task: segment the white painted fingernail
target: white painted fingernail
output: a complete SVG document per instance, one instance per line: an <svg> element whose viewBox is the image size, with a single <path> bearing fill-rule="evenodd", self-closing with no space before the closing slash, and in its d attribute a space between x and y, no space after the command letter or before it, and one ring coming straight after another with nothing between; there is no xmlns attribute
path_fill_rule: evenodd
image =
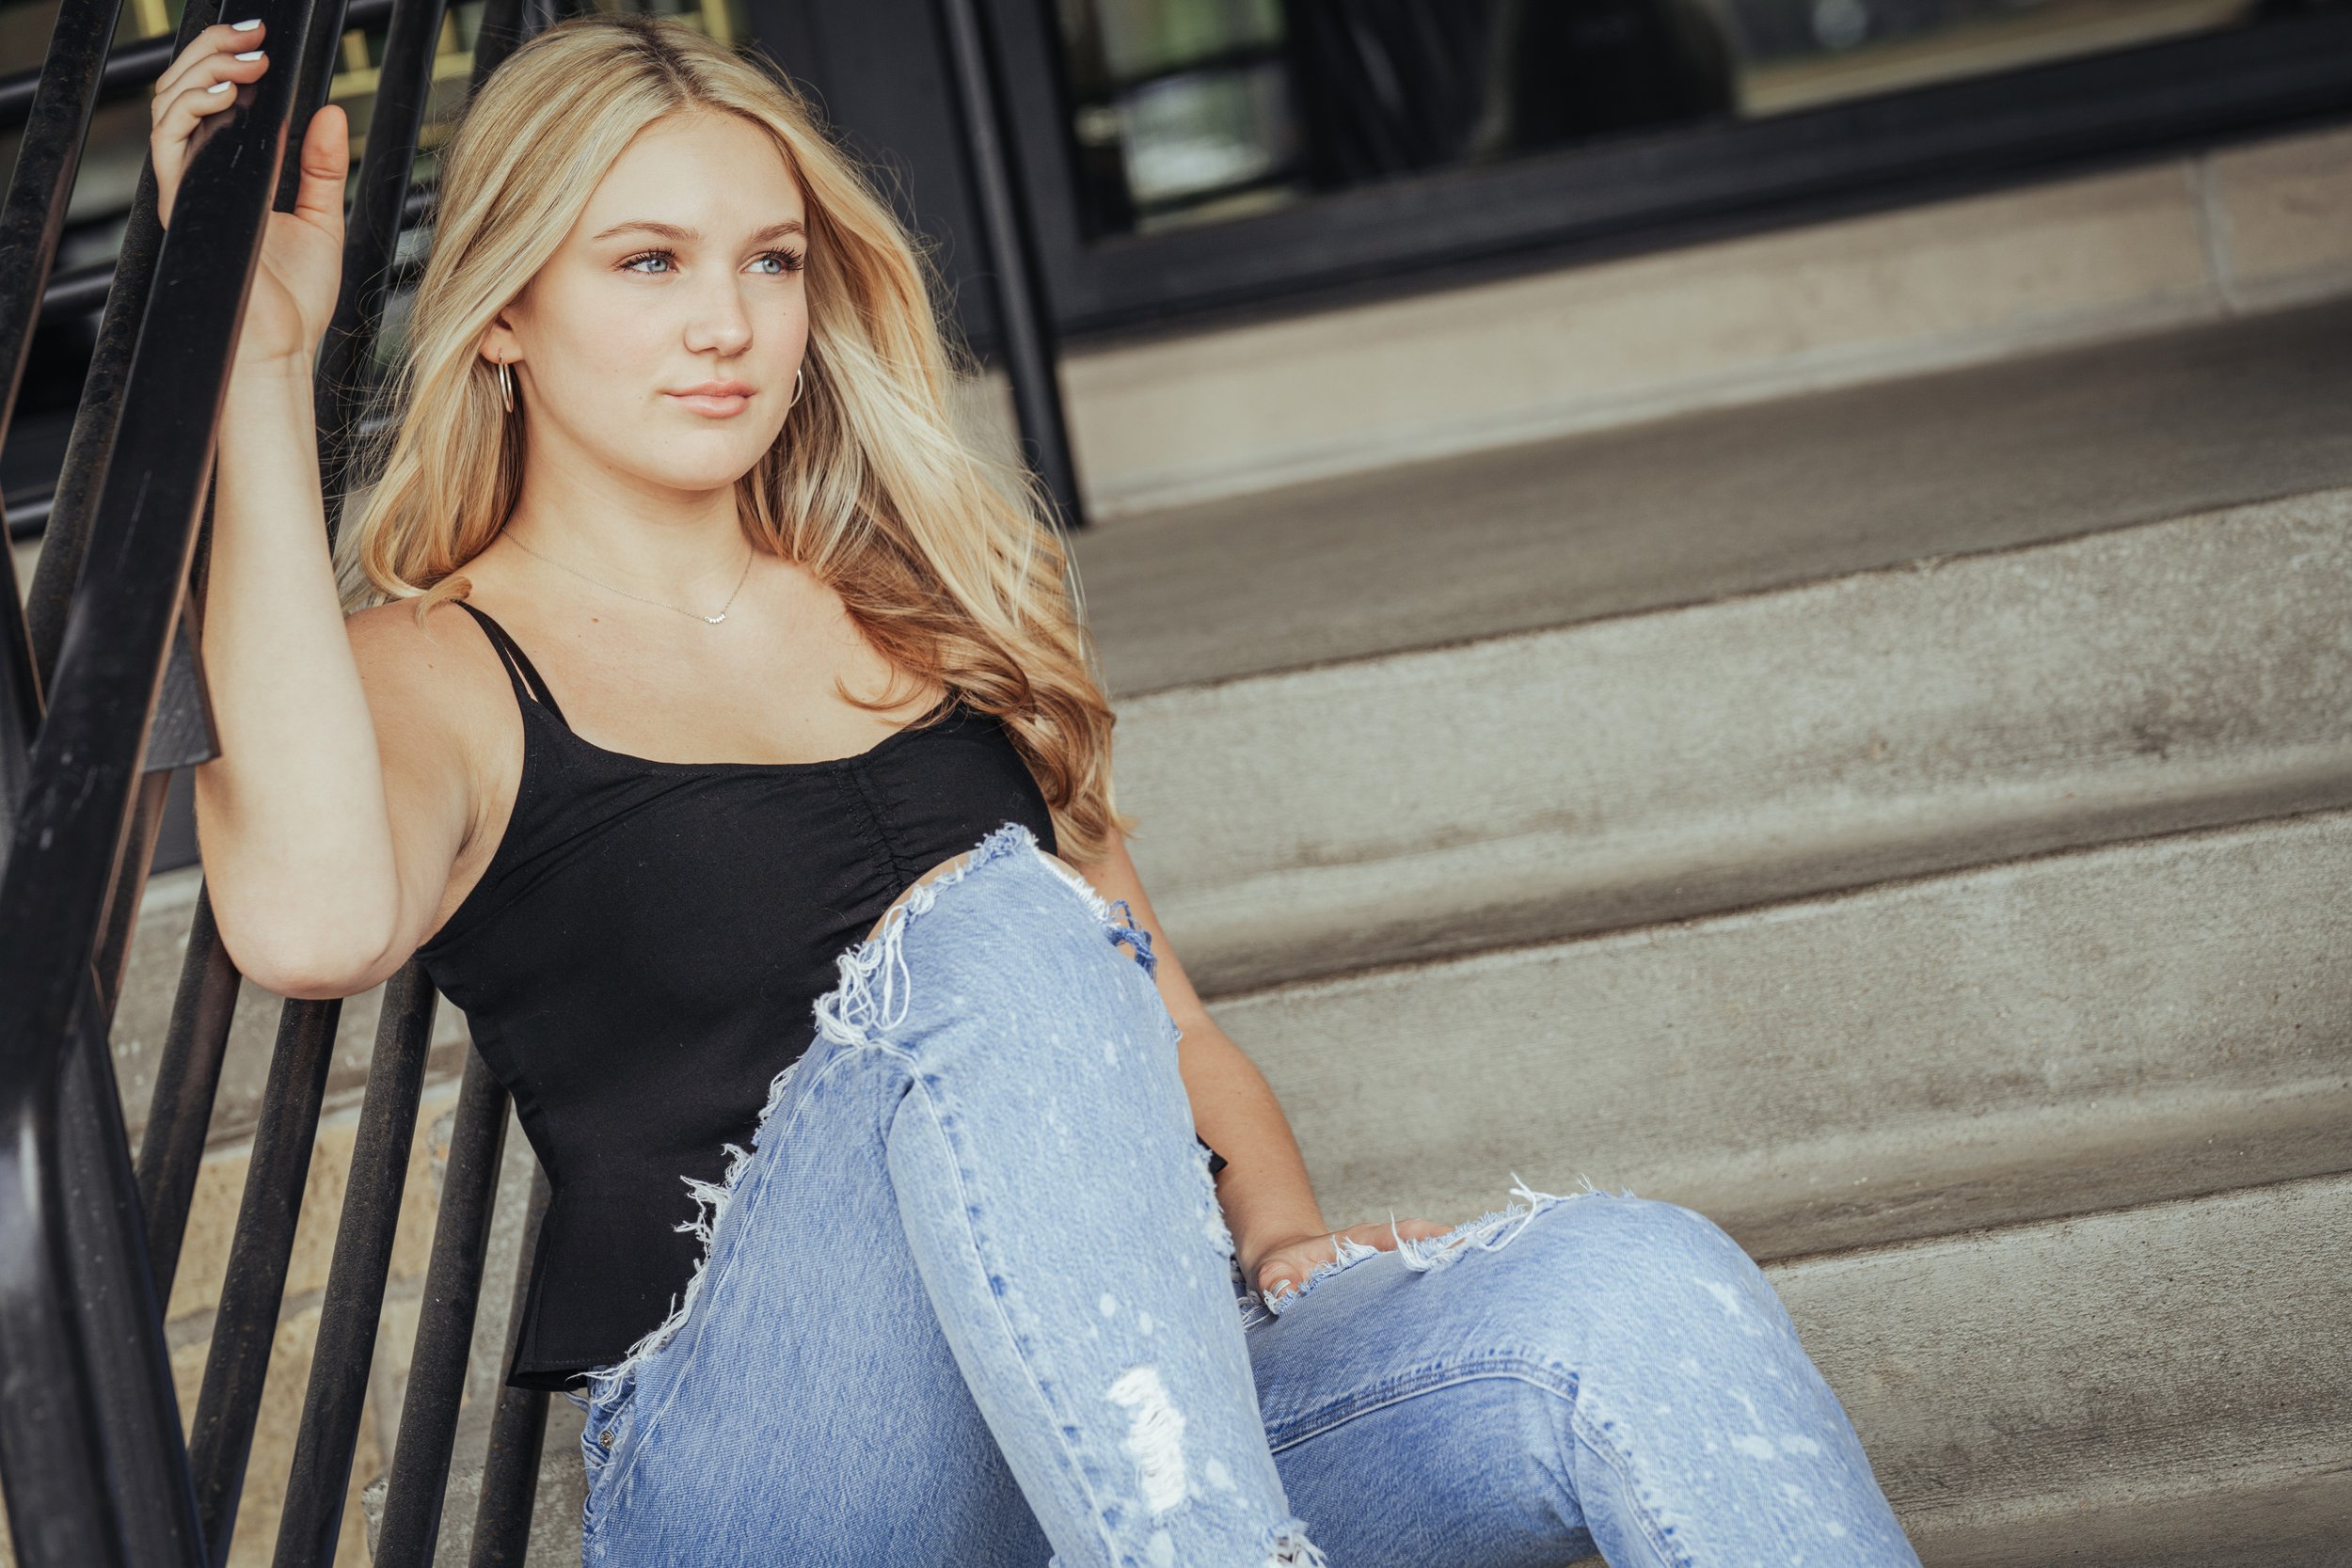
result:
<svg viewBox="0 0 2352 1568"><path fill-rule="evenodd" d="M238 31L249 31L261 25L262 19L258 17L231 24L232 29Z"/></svg>
<svg viewBox="0 0 2352 1568"><path fill-rule="evenodd" d="M225 81L214 84L205 89L209 94L216 94L229 90L234 84Z"/></svg>
<svg viewBox="0 0 2352 1568"><path fill-rule="evenodd" d="M253 50L237 53L232 57L238 60L251 60L261 58L264 52L258 48Z"/></svg>

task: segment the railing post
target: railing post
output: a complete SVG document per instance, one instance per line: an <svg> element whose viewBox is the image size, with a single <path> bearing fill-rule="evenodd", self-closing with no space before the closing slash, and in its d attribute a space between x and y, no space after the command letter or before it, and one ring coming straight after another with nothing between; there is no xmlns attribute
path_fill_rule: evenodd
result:
<svg viewBox="0 0 2352 1568"><path fill-rule="evenodd" d="M488 1246L511 1102L508 1092L477 1051L469 1054L456 1112L411 1365L374 1557L381 1568L430 1568L436 1550Z"/></svg>
<svg viewBox="0 0 2352 1568"><path fill-rule="evenodd" d="M1048 288L1035 259L1026 205L1012 169L996 59L975 0L937 0L947 43L958 119L968 152L982 225L1000 341L1026 456L1048 492L1066 530L1085 526L1083 502L1057 379L1056 340Z"/></svg>
<svg viewBox="0 0 2352 1568"><path fill-rule="evenodd" d="M421 966L412 961L387 984L326 1288L273 1559L274 1568L305 1568L333 1562L342 1526L430 1049L436 993Z"/></svg>

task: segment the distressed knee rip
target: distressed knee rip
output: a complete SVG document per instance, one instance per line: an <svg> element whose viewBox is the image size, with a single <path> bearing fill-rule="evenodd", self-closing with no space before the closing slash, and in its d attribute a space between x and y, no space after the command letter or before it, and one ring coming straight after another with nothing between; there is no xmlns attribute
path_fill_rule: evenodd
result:
<svg viewBox="0 0 2352 1568"><path fill-rule="evenodd" d="M1191 1488L1182 1442L1186 1419L1173 1403L1156 1367L1147 1362L1125 1370L1106 1389L1106 1398L1129 1413L1129 1430L1121 1445L1134 1462L1146 1508L1156 1516L1183 1503Z"/></svg>
<svg viewBox="0 0 2352 1568"><path fill-rule="evenodd" d="M1105 1398L1127 1412L1130 1425L1121 1445L1133 1463L1147 1511L1155 1521L1185 1501L1193 1490L1184 1442L1186 1420L1175 1405L1155 1365L1143 1363L1126 1369L1108 1386ZM1309 1539L1303 1520L1291 1516L1279 1520L1265 1530L1263 1560L1266 1568L1329 1568L1324 1552ZM1154 1529L1147 1540L1146 1556L1157 1568L1174 1568L1174 1540L1167 1529ZM1220 1490L1232 1491L1235 1483L1222 1462L1212 1456L1205 1466L1210 1481Z"/></svg>
<svg viewBox="0 0 2352 1568"><path fill-rule="evenodd" d="M1525 1202L1515 1202L1461 1224L1436 1238L1403 1238L1391 1213L1391 1236L1398 1261L1407 1270L1423 1273L1448 1265L1470 1250L1494 1252L1511 1243L1537 1215L1557 1205L1576 1198L1609 1195L1580 1177L1581 1190L1565 1194L1544 1193L1529 1187L1513 1172L1511 1194ZM1252 1292L1266 1312L1279 1316L1328 1277L1364 1260L1391 1250L1340 1236L1335 1257L1316 1265L1303 1282L1294 1287L1288 1280L1278 1281L1271 1292ZM1626 1189L1615 1196L1630 1197L1636 1195Z"/></svg>

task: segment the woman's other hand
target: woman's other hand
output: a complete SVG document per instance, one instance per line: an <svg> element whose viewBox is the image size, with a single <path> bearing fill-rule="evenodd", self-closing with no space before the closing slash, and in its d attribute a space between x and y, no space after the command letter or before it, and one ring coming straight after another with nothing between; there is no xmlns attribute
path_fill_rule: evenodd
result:
<svg viewBox="0 0 2352 1568"><path fill-rule="evenodd" d="M1454 1227L1421 1219L1366 1222L1333 1231L1319 1231L1278 1240L1246 1268L1246 1276L1262 1297L1275 1292L1285 1283L1292 1291L1301 1288L1316 1265L1337 1259L1341 1238L1381 1250L1393 1250L1398 1239L1423 1240L1445 1234Z"/></svg>
<svg viewBox="0 0 2352 1568"><path fill-rule="evenodd" d="M299 154L301 170L294 211L269 213L261 254L236 349L239 360L310 359L331 322L342 281L344 186L349 166L348 122L342 108L330 103L311 117ZM167 227L199 120L236 103L238 87L257 81L271 64L263 43L265 27L258 22L245 27L224 23L205 28L178 55L154 86L151 150L156 176L158 219Z"/></svg>

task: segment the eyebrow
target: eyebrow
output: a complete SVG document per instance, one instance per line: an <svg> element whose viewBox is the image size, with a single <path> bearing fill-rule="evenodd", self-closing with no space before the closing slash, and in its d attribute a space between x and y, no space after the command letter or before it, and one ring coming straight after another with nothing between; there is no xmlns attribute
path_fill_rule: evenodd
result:
<svg viewBox="0 0 2352 1568"><path fill-rule="evenodd" d="M701 236L697 230L654 220L629 220L611 227L591 237L598 241L634 230L645 231L681 243L691 244L700 240ZM806 236L805 227L801 220L787 219L762 229L751 236L751 242L756 244L794 235Z"/></svg>

